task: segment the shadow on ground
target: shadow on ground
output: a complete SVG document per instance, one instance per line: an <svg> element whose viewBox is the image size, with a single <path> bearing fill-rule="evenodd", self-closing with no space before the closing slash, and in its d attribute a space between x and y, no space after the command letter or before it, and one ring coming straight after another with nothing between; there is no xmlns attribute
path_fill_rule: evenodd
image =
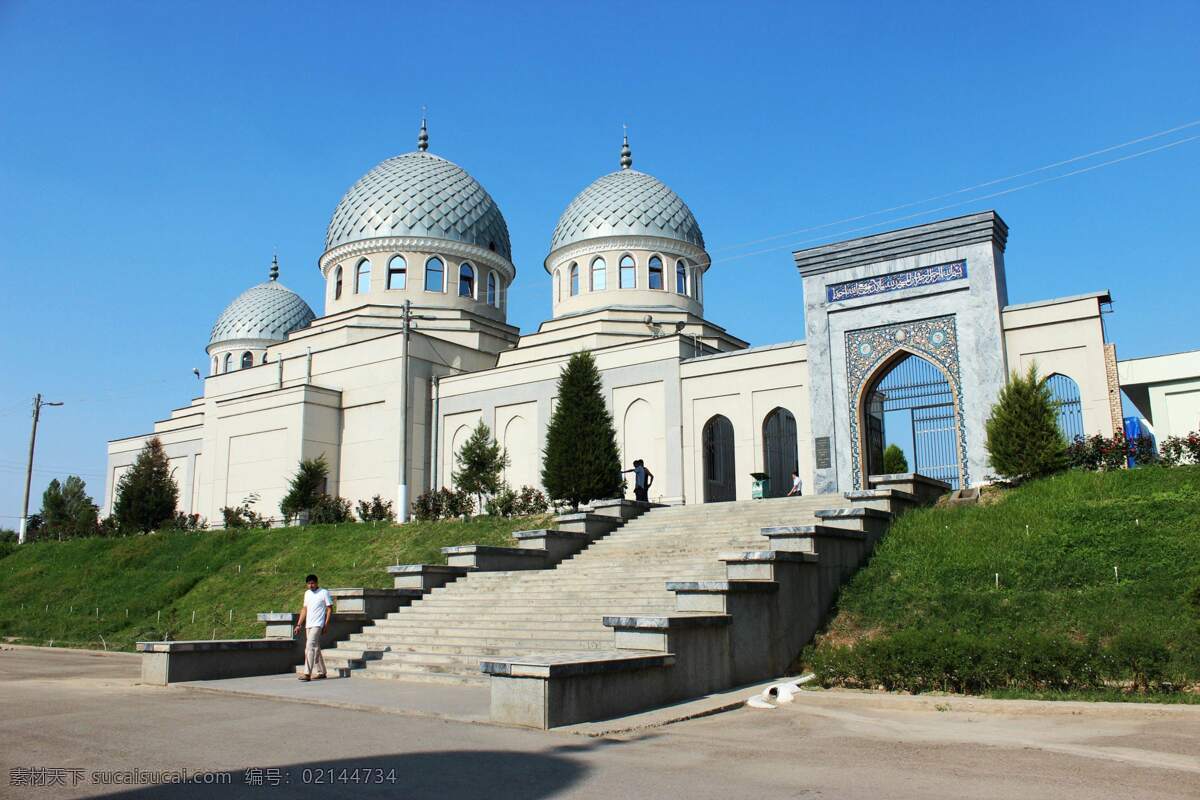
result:
<svg viewBox="0 0 1200 800"><path fill-rule="evenodd" d="M518 797L529 800L554 796L582 781L590 767L570 757L572 753L594 750L621 742L598 739L586 743L554 747L540 753L491 750L440 751L297 763L229 772L229 783L157 784L101 795L108 798L166 798L170 800L186 800L192 798L248 798L306 796L360 798L438 798L445 800L463 798ZM298 744L319 748L319 737L295 731Z"/></svg>

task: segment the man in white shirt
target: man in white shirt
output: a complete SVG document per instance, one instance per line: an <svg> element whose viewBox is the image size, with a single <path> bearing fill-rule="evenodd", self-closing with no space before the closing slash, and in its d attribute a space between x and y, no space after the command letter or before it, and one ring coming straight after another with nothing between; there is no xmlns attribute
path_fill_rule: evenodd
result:
<svg viewBox="0 0 1200 800"><path fill-rule="evenodd" d="M304 595L303 604L294 633L298 635L302 629L306 631L305 666L305 674L300 676L301 681L312 680L314 669L317 670L316 679L325 679L327 675L320 647L321 636L327 628L332 614L333 601L327 590L319 588L317 575L309 574L306 578L307 589Z"/></svg>
<svg viewBox="0 0 1200 800"><path fill-rule="evenodd" d="M787 496L802 496L802 482L797 471L792 471L792 484L791 488L787 494Z"/></svg>

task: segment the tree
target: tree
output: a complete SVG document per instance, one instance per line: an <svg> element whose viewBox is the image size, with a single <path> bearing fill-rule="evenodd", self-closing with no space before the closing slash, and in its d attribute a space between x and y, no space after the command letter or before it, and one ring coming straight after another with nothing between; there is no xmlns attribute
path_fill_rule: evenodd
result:
<svg viewBox="0 0 1200 800"><path fill-rule="evenodd" d="M542 481L551 499L569 503L575 508L591 500L620 496L623 484L620 461L613 424L601 390L600 374L590 353L583 352L573 355L560 375L557 390L557 403L548 428L542 468Z"/></svg>
<svg viewBox="0 0 1200 800"><path fill-rule="evenodd" d="M52 480L43 494L42 507L43 529L62 538L95 535L99 529L98 508L86 491L86 483L77 476L69 476L63 485L56 479Z"/></svg>
<svg viewBox="0 0 1200 800"><path fill-rule="evenodd" d="M452 474L454 484L460 489L476 496L479 508L483 508L483 494L492 495L499 489L501 472L508 463L508 458L498 443L492 438L491 431L481 419L456 456L456 460L460 468Z"/></svg>
<svg viewBox="0 0 1200 800"><path fill-rule="evenodd" d="M886 474L907 473L910 469L905 455L902 449L896 444L890 444L885 450L883 456L883 470Z"/></svg>
<svg viewBox="0 0 1200 800"><path fill-rule="evenodd" d="M123 530L148 532L157 529L164 521L173 519L178 501L178 488L170 473L169 461L160 440L156 437L146 443L133 465L118 481L113 511L119 528Z"/></svg>
<svg viewBox="0 0 1200 800"><path fill-rule="evenodd" d="M1057 413L1048 383L1037 375L1036 365L1032 365L1024 376L1014 372L1001 392L986 424L986 443L992 466L999 475L1016 481L1048 475L1065 469L1067 464L1067 445L1057 425Z"/></svg>
<svg viewBox="0 0 1200 800"><path fill-rule="evenodd" d="M318 506L325 492L328 469L328 465L323 454L314 459L300 460L296 474L291 478L289 490L280 503L280 511L288 523L302 513L309 513Z"/></svg>

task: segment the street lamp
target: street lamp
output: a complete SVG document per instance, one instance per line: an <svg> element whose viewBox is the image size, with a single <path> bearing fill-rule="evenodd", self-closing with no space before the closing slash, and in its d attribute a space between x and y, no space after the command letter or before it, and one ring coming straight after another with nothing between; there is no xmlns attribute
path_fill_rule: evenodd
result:
<svg viewBox="0 0 1200 800"><path fill-rule="evenodd" d="M33 417L26 478L22 511L20 522L18 540L19 545L25 543L27 531L29 498L37 430L41 408L45 406L62 406L63 402L50 402L42 400L42 396L39 392L35 397L33 403Z"/></svg>

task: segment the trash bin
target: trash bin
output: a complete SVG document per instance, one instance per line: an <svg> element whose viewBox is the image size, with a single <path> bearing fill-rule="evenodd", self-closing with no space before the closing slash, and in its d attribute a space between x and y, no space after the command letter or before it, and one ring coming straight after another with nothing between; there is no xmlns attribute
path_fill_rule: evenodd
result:
<svg viewBox="0 0 1200 800"><path fill-rule="evenodd" d="M770 496L770 479L768 474L756 472L750 474L754 480L752 487L752 499L762 499Z"/></svg>

